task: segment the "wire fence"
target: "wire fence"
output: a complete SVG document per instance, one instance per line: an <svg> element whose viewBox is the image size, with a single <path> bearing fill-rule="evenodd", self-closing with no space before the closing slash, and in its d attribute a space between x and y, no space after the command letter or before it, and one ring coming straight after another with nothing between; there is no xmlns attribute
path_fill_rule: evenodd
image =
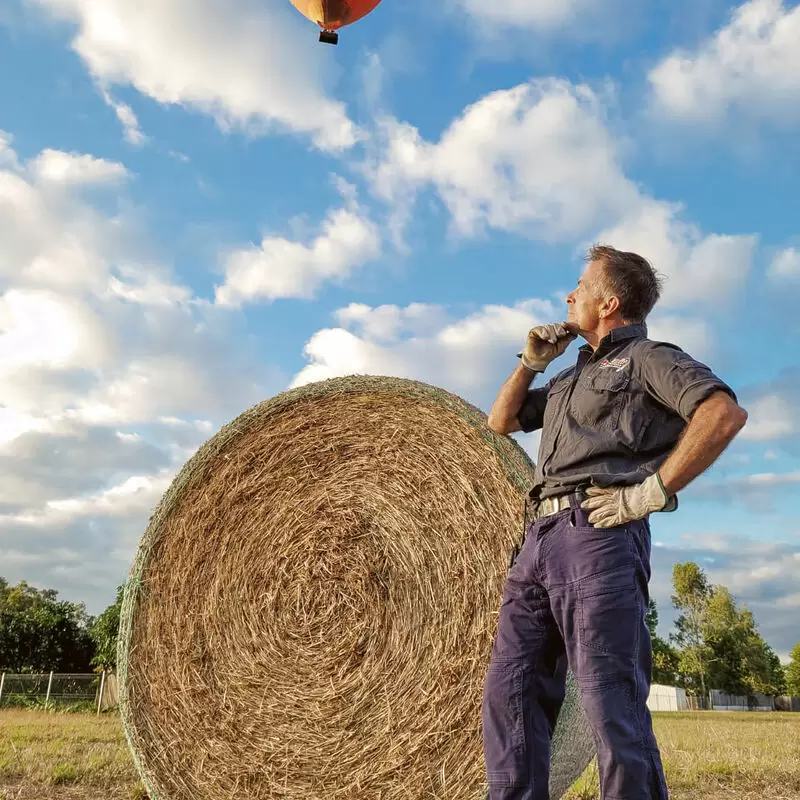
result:
<svg viewBox="0 0 800 800"><path fill-rule="evenodd" d="M61 710L95 710L98 714L103 711L116 709L119 701L117 676L114 672L91 673L51 673L32 674L0 673L0 708L31 708ZM764 695L736 696L711 689L705 697L690 695L680 687L652 684L647 704L651 711L693 711L704 710L727 711L783 711L800 712L800 697L773 697Z"/></svg>
<svg viewBox="0 0 800 800"><path fill-rule="evenodd" d="M43 673L23 674L2 672L0 676L0 708L35 708L81 710L97 709L97 713L107 709L116 707L118 700L116 675L107 672L95 673Z"/></svg>

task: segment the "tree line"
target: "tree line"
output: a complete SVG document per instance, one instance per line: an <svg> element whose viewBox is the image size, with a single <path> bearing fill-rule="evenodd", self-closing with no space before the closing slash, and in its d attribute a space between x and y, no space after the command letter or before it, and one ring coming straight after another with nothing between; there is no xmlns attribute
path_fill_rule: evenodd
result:
<svg viewBox="0 0 800 800"><path fill-rule="evenodd" d="M792 648L790 664L784 668L776 654L759 633L754 615L747 607L738 605L725 585L711 585L703 570L694 561L674 565L672 604L679 614L666 640L657 634L658 611L655 601L651 599L646 617L653 644L653 683L684 687L689 694L706 696L711 688L737 695L763 694L800 696L800 642ZM115 669L117 642L124 586L117 587L115 601L98 617L89 616L84 604L59 600L56 590L35 588L24 581L12 587L0 576L0 671L17 673L86 672Z"/></svg>
<svg viewBox="0 0 800 800"><path fill-rule="evenodd" d="M118 587L116 601L97 617L89 615L84 604L59 600L57 590L36 588L24 581L11 587L5 578L0 577L0 672L23 674L55 672L60 673L84 673L116 668L116 647L121 605L124 587Z"/></svg>
<svg viewBox="0 0 800 800"><path fill-rule="evenodd" d="M655 602L651 600L647 616L653 647L653 682L686 688L688 694L704 696L712 689L740 696L758 693L774 696L787 695L800 696L800 642L792 648L789 664L784 668L777 655L760 634L755 617L748 608L737 604L727 587L710 583L704 571L694 561L674 564L672 604L679 613L666 641L656 633L658 614Z"/></svg>

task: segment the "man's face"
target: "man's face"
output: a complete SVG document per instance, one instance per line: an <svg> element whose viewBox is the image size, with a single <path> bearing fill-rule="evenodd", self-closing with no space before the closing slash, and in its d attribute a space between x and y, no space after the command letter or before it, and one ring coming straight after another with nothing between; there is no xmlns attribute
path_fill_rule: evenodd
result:
<svg viewBox="0 0 800 800"><path fill-rule="evenodd" d="M593 260L586 267L576 287L567 297L568 310L567 321L576 323L581 331L595 331L600 319L599 308L602 302L602 295L599 288L602 277L602 264Z"/></svg>

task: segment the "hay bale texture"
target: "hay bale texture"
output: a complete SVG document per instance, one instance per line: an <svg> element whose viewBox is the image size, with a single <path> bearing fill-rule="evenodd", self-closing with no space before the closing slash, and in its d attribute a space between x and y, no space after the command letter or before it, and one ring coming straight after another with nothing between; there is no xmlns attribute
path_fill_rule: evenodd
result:
<svg viewBox="0 0 800 800"><path fill-rule="evenodd" d="M480 704L510 548L521 536L524 492L531 482L533 465L516 442L489 431L482 413L455 396L419 382L380 377L349 377L303 386L261 403L225 426L186 463L157 508L142 539L125 591L119 650L122 718L137 768L151 796L160 800L323 800L465 800L482 797L485 790ZM574 683L570 680L553 752L552 798L560 797L594 755Z"/></svg>

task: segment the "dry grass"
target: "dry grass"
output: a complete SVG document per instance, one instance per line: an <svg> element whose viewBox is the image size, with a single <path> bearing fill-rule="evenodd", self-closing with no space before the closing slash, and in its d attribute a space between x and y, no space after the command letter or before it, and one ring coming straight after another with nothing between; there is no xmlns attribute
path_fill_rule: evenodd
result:
<svg viewBox="0 0 800 800"><path fill-rule="evenodd" d="M654 713L654 726L665 767L671 800L796 800L800 795L800 714L743 712ZM596 766L594 761L564 800L599 800Z"/></svg>
<svg viewBox="0 0 800 800"><path fill-rule="evenodd" d="M796 800L800 795L800 714L700 712L696 713L655 715L656 732L663 753L672 800ZM112 715L58 715L29 711L1 711L0 716L0 800L145 800L130 758L119 717ZM598 800L596 774L592 766L564 800Z"/></svg>
<svg viewBox="0 0 800 800"><path fill-rule="evenodd" d="M113 714L62 714L23 710L2 710L0 714L0 800L63 800L136 800L145 796L141 789L128 751L119 717Z"/></svg>

